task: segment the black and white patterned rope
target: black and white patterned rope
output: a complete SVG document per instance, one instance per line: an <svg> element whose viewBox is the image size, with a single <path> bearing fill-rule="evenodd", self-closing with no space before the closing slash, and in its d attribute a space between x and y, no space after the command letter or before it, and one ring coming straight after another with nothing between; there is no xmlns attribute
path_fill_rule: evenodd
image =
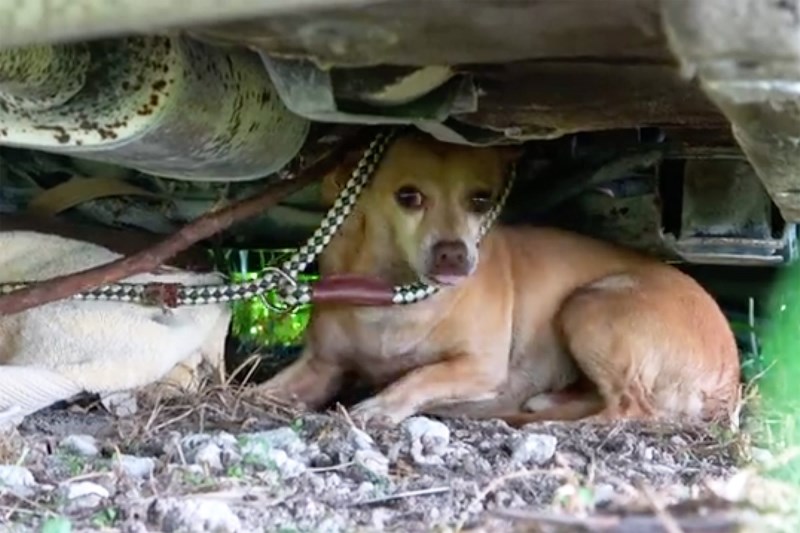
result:
<svg viewBox="0 0 800 533"><path fill-rule="evenodd" d="M311 303L313 289L309 284L296 282L297 275L306 269L326 247L352 211L366 185L372 177L397 130L389 129L378 133L366 150L345 186L315 232L297 251L278 268L270 267L264 270L259 278L239 283L204 285L179 285L175 293L171 296L176 306L183 306L222 303L261 297L276 289L283 302L280 308L289 309ZM114 301L147 304L154 303L152 291L155 284L137 283L117 283L106 285L73 295L72 299L92 301ZM408 304L423 300L438 292L439 287L420 282L394 287L393 304ZM480 239L484 236L499 215L512 187L515 174L513 167L511 173L499 198L491 210L486 214L481 226ZM0 296L29 286L28 282L0 284Z"/></svg>

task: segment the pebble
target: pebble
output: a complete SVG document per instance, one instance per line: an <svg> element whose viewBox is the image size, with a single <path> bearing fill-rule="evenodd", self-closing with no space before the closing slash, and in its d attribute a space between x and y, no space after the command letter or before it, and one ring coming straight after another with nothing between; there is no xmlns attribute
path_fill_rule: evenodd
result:
<svg viewBox="0 0 800 533"><path fill-rule="evenodd" d="M283 479L287 479L295 477L306 471L306 467L303 463L296 460L291 457L282 449L270 449L266 451L264 458L265 460L264 464L278 471Z"/></svg>
<svg viewBox="0 0 800 533"><path fill-rule="evenodd" d="M89 509L97 507L110 497L109 491L104 487L96 483L85 481L71 483L66 486L65 495L68 502L68 508L72 510L85 509Z"/></svg>
<svg viewBox="0 0 800 533"><path fill-rule="evenodd" d="M545 434L531 433L526 433L512 444L512 461L519 463L526 463L531 462L538 465L542 465L549 461L554 455L556 450L557 440L554 436Z"/></svg>
<svg viewBox="0 0 800 533"><path fill-rule="evenodd" d="M356 450L371 450L376 448L375 440L365 432L352 426L348 434L348 440L352 443Z"/></svg>
<svg viewBox="0 0 800 533"><path fill-rule="evenodd" d="M367 481L363 481L365 482L360 483L356 489L355 492L360 495L366 497L370 495L375 491L375 487L374 483Z"/></svg>
<svg viewBox="0 0 800 533"><path fill-rule="evenodd" d="M314 530L321 533L339 533L349 530L345 521L345 519L339 516L331 516L322 520L322 521L315 525Z"/></svg>
<svg viewBox="0 0 800 533"><path fill-rule="evenodd" d="M771 466L775 459L773 454L768 449L751 446L750 451L753 462L758 463L762 465L766 465Z"/></svg>
<svg viewBox="0 0 800 533"><path fill-rule="evenodd" d="M373 511L370 517L370 522L372 526L375 531L383 531L388 530L386 526L388 521L391 520L393 514L389 509L385 508L378 508Z"/></svg>
<svg viewBox="0 0 800 533"><path fill-rule="evenodd" d="M308 447L294 430L288 427L284 427L279 429L242 435L239 440L241 456L248 463L277 470L283 478L293 477L305 471L306 465L310 462L306 452Z"/></svg>
<svg viewBox="0 0 800 533"><path fill-rule="evenodd" d="M193 452L200 447L212 441L212 436L204 433L196 433L187 435L179 439L179 443L182 451L188 460Z"/></svg>
<svg viewBox="0 0 800 533"><path fill-rule="evenodd" d="M305 452L307 448L306 445L295 430L287 426L272 430L248 434L241 436L247 441L251 441L255 440L263 443L268 447L282 450L292 456L296 456Z"/></svg>
<svg viewBox="0 0 800 533"><path fill-rule="evenodd" d="M612 502L615 496L618 492L613 485L607 483L603 483L595 486L593 493L593 502L595 506L600 506Z"/></svg>
<svg viewBox="0 0 800 533"><path fill-rule="evenodd" d="M424 417L413 417L406 420L403 425L411 443L410 451L413 460L418 464L442 464L441 456L446 450L450 442L450 430L444 423Z"/></svg>
<svg viewBox="0 0 800 533"><path fill-rule="evenodd" d="M59 447L70 453L85 457L97 457L100 453L100 448L96 439L90 435L75 434L67 436L60 442Z"/></svg>
<svg viewBox="0 0 800 533"><path fill-rule="evenodd" d="M389 459L377 450L357 450L354 455L353 460L357 468L361 473L366 474L367 478L384 478L388 476L389 466Z"/></svg>
<svg viewBox="0 0 800 533"><path fill-rule="evenodd" d="M0 465L0 486L19 496L23 496L31 493L33 488L36 486L36 482L30 470L24 467L15 465Z"/></svg>
<svg viewBox="0 0 800 533"><path fill-rule="evenodd" d="M243 531L241 521L226 503L214 500L164 498L155 500L148 509L148 521L166 533L203 533L207 532L220 533L238 533Z"/></svg>
<svg viewBox="0 0 800 533"><path fill-rule="evenodd" d="M265 441L256 437L251 437L244 441L241 448L243 459L246 463L265 469L273 469L281 473L282 476L286 474L291 475L291 471L294 463L303 464L289 457L285 450L270 447Z"/></svg>
<svg viewBox="0 0 800 533"><path fill-rule="evenodd" d="M105 394L101 398L101 403L109 412L118 417L123 418L133 416L138 410L138 404L135 395L128 391L122 391Z"/></svg>
<svg viewBox="0 0 800 533"><path fill-rule="evenodd" d="M216 444L212 442L209 442L197 448L191 460L195 463L206 467L212 471L220 471L223 469L222 456L222 449Z"/></svg>
<svg viewBox="0 0 800 533"><path fill-rule="evenodd" d="M157 463L153 458L147 457L143 457L121 454L118 456L118 460L121 470L128 476L135 478L145 478L150 476L153 472Z"/></svg>
<svg viewBox="0 0 800 533"><path fill-rule="evenodd" d="M232 464L238 463L241 459L238 440L226 431L213 435L201 433L188 435L180 439L179 444L184 457L188 463L201 465L213 471L219 471Z"/></svg>

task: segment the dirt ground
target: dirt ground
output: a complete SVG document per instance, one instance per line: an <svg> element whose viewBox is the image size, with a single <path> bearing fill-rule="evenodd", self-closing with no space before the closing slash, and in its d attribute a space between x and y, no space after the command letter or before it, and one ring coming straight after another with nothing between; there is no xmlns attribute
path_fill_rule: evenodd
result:
<svg viewBox="0 0 800 533"><path fill-rule="evenodd" d="M798 531L788 514L799 496L788 487L761 478L746 461L771 461L770 453L749 446L742 434L727 430L636 425L536 424L515 431L503 423L413 418L397 428L362 431L351 423L345 413L297 415L275 407L261 409L226 388L170 403L140 397L137 412L116 418L97 406L50 409L27 419L15 432L0 438L0 522L4 531L236 532L443 531L586 531L649 532Z"/></svg>

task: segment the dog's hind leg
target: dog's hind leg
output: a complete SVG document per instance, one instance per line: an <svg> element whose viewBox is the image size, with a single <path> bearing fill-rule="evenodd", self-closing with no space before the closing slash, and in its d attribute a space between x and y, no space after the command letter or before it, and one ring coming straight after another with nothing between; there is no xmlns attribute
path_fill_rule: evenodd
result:
<svg viewBox="0 0 800 533"><path fill-rule="evenodd" d="M654 328L652 310L646 308L648 304L657 306L657 302L648 302L637 279L623 274L605 278L577 291L564 303L559 316L561 330L569 351L586 377L594 383L603 403L602 409L591 416L592 420L605 421L623 418L650 418L655 414L651 393L654 377L652 372L658 365L658 360L665 354L656 346L659 340Z"/></svg>
<svg viewBox="0 0 800 533"><path fill-rule="evenodd" d="M703 419L729 409L736 402L733 392L738 381L738 354L730 327L713 299L687 276L677 271L654 268L635 273L609 276L576 291L564 304L558 317L564 340L577 365L586 377L594 383L605 405L592 419L600 421L623 419Z"/></svg>

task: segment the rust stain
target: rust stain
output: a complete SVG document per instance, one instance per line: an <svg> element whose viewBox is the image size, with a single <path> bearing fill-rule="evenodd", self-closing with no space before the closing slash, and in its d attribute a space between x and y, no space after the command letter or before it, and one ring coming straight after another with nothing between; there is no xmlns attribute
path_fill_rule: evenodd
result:
<svg viewBox="0 0 800 533"><path fill-rule="evenodd" d="M55 140L61 144L67 144L71 140L71 136L67 132L65 128L61 126L45 126L39 125L34 127L34 129L47 131L47 130L55 132L54 136Z"/></svg>

